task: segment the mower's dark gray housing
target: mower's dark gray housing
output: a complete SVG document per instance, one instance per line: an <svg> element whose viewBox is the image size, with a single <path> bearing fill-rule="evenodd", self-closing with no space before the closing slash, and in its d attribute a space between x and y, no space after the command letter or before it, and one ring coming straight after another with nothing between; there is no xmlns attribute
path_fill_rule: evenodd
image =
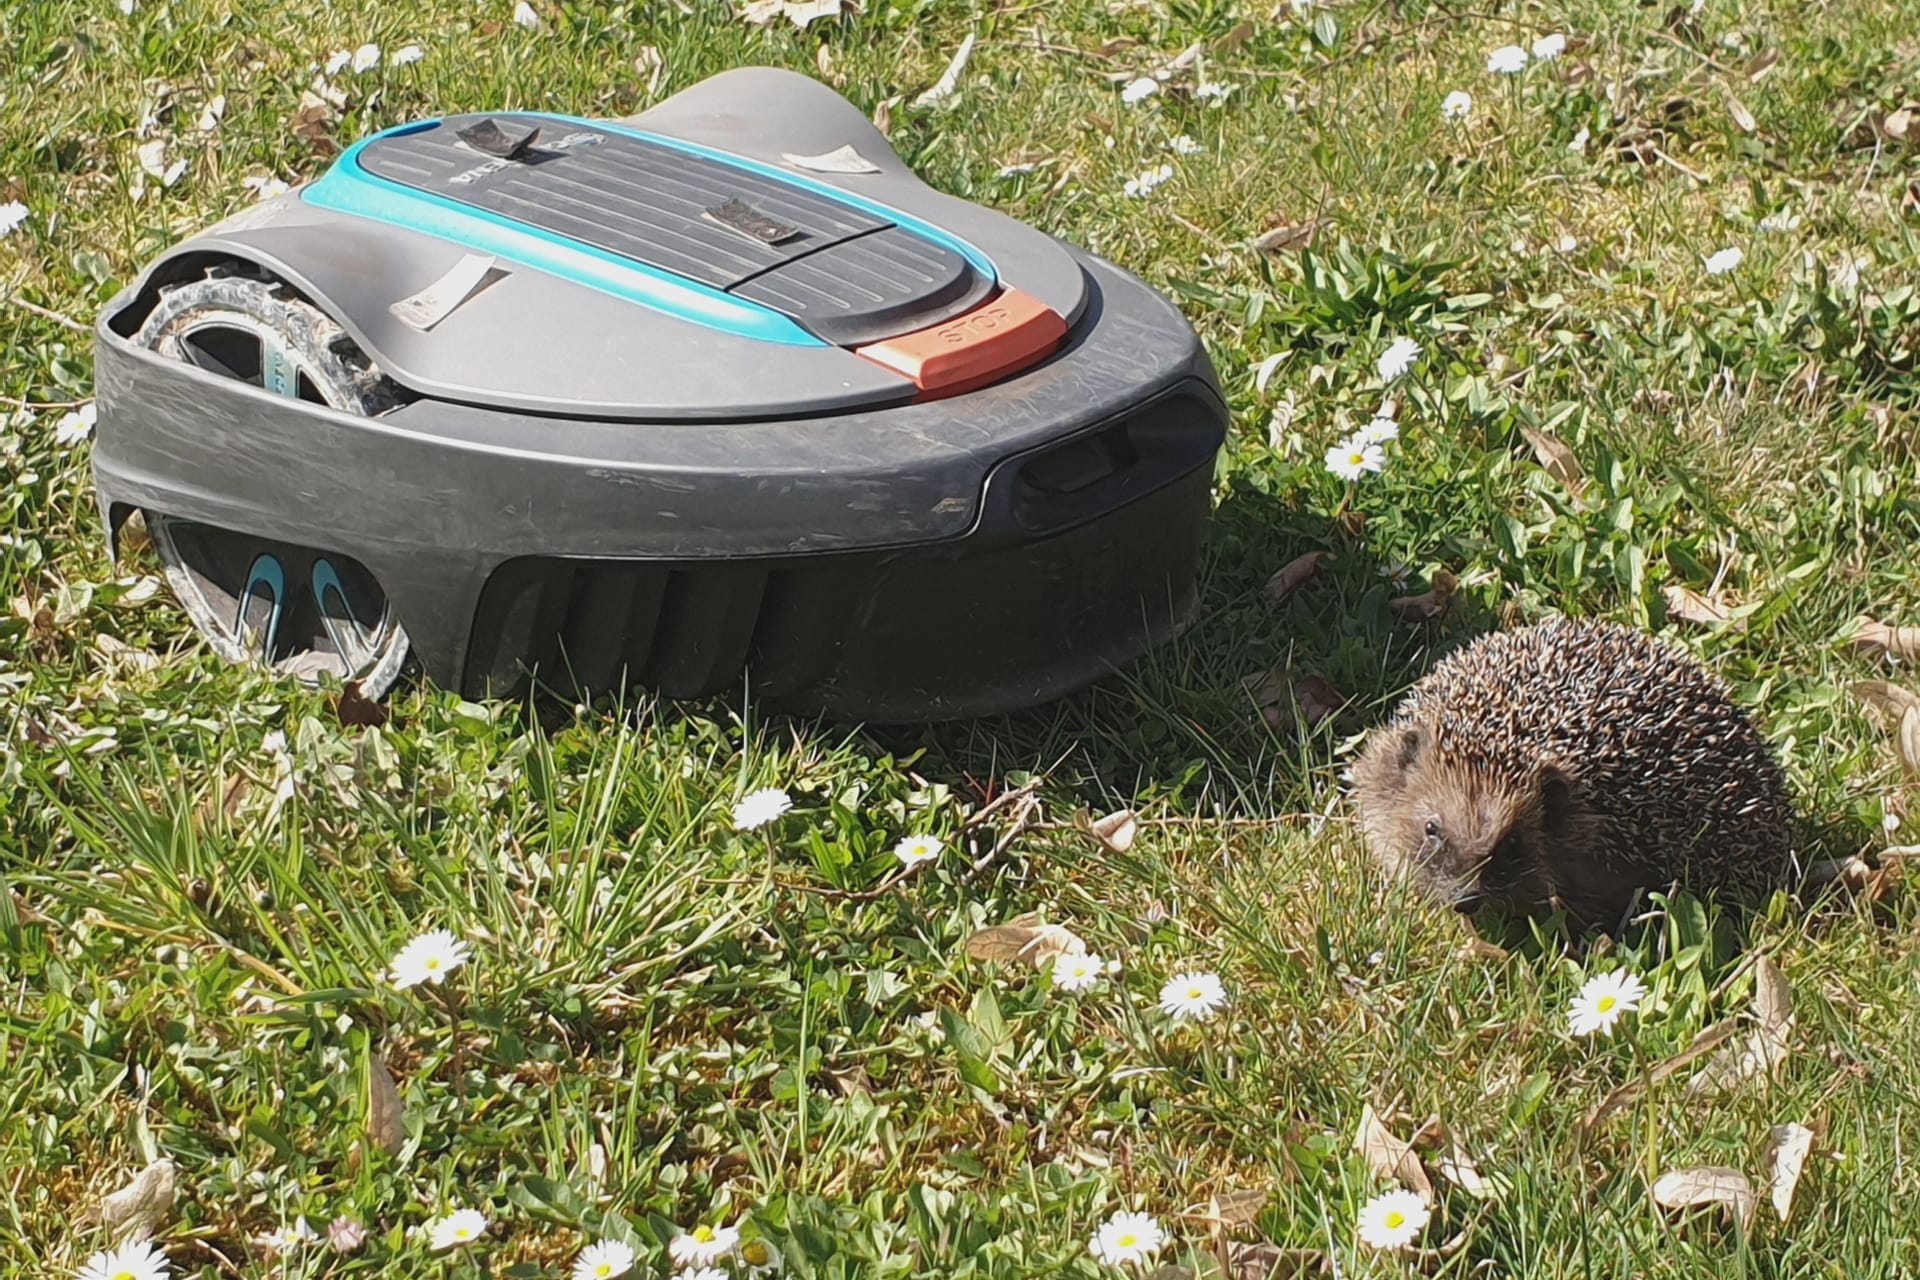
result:
<svg viewBox="0 0 1920 1280"><path fill-rule="evenodd" d="M1009 711L1054 697L1136 657L1187 619L1225 409L1207 356L1177 309L1129 274L993 211L934 191L916 179L860 111L814 80L749 67L712 78L625 122L590 122L523 114L454 117L391 131L357 145L315 184L263 203L174 248L115 299L99 319L97 494L115 535L132 512L338 557L371 577L431 679L471 695L507 693L526 679L601 690L628 679L680 698L743 689L798 707L886 722ZM212 272L250 272L320 313L392 393L358 413L264 371L251 378L169 358L136 339L169 288ZM1016 291L1065 319L1065 340L1004 378L942 398L855 349L951 322ZM481 286L430 327L404 322L394 309L479 252L494 260ZM790 162L850 146L878 172L820 173Z"/></svg>

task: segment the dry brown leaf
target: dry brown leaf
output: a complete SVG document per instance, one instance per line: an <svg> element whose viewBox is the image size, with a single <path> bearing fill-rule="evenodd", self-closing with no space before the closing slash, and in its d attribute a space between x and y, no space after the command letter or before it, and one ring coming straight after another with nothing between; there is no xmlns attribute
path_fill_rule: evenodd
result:
<svg viewBox="0 0 1920 1280"><path fill-rule="evenodd" d="M1252 246L1257 252L1274 253L1296 251L1311 247L1322 224L1318 219L1304 222L1283 221L1272 226L1253 239Z"/></svg>
<svg viewBox="0 0 1920 1280"><path fill-rule="evenodd" d="M1670 1209L1687 1209L1716 1204L1731 1210L1737 1225L1744 1231L1751 1221L1756 1203L1751 1181L1740 1170L1721 1167L1693 1167L1668 1171L1656 1180L1651 1192L1657 1205Z"/></svg>
<svg viewBox="0 0 1920 1280"><path fill-rule="evenodd" d="M1808 868L1804 881L1806 888L1815 889L1837 883L1851 892L1859 892L1872 885L1876 872L1859 854L1842 859L1830 859L1815 863Z"/></svg>
<svg viewBox="0 0 1920 1280"><path fill-rule="evenodd" d="M1313 551L1298 557L1270 577L1264 586L1264 593L1269 603L1279 605L1316 575L1321 563L1328 556L1326 551Z"/></svg>
<svg viewBox="0 0 1920 1280"><path fill-rule="evenodd" d="M1801 1124L1787 1124L1772 1127L1768 1152L1769 1196L1776 1214L1783 1224L1790 1218L1795 1193L1815 1144L1816 1136L1813 1130Z"/></svg>
<svg viewBox="0 0 1920 1280"><path fill-rule="evenodd" d="M1090 821L1085 828L1104 845L1115 852L1124 853L1131 849L1137 835L1138 826L1136 814L1130 809L1121 809Z"/></svg>
<svg viewBox="0 0 1920 1280"><path fill-rule="evenodd" d="M904 95L895 95L878 102L872 114L872 121L878 131L885 135L890 133L893 109L904 100Z"/></svg>
<svg viewBox="0 0 1920 1280"><path fill-rule="evenodd" d="M1301 1278L1335 1274L1330 1257L1320 1250L1307 1248L1286 1248L1267 1242L1252 1243L1229 1241L1226 1246L1228 1280L1297 1280Z"/></svg>
<svg viewBox="0 0 1920 1280"><path fill-rule="evenodd" d="M177 1167L170 1159L162 1158L151 1163L123 1187L102 1199L94 1215L116 1242L150 1238L164 1228L171 1220L177 1192Z"/></svg>
<svg viewBox="0 0 1920 1280"><path fill-rule="evenodd" d="M739 9L739 16L750 24L764 27L784 17L803 30L814 20L860 13L860 7L856 0L750 0Z"/></svg>
<svg viewBox="0 0 1920 1280"><path fill-rule="evenodd" d="M1667 1078L1711 1053L1734 1035L1740 1024L1730 1019L1706 1028L1698 1034L1686 1049L1649 1069L1642 1077L1627 1082L1614 1090L1584 1118L1580 1127L1582 1135L1591 1135L1607 1117L1636 1100L1649 1087Z"/></svg>
<svg viewBox="0 0 1920 1280"><path fill-rule="evenodd" d="M1775 961L1763 954L1756 963L1752 1012L1755 1026L1744 1036L1717 1054L1688 1082L1687 1093L1690 1097L1714 1096L1742 1082L1772 1074L1787 1057L1793 1028L1792 987Z"/></svg>
<svg viewBox="0 0 1920 1280"><path fill-rule="evenodd" d="M1269 725L1277 731L1284 731L1303 718L1308 728L1316 727L1338 714L1346 706L1347 698L1325 677L1311 673L1295 678L1288 669L1281 667L1244 679L1242 684Z"/></svg>
<svg viewBox="0 0 1920 1280"><path fill-rule="evenodd" d="M1064 926L1040 923L1036 913L1029 913L1006 924L984 928L969 937L964 945L965 952L971 959L988 962L1025 962L1036 969L1048 960L1064 954L1084 955L1087 949L1084 941Z"/></svg>
<svg viewBox="0 0 1920 1280"><path fill-rule="evenodd" d="M290 128L294 135L316 149L330 148L333 144L332 131L333 111L323 103L301 107L290 119Z"/></svg>
<svg viewBox="0 0 1920 1280"><path fill-rule="evenodd" d="M1750 82L1757 82L1781 60L1781 54L1777 48L1762 51L1749 61L1742 70Z"/></svg>
<svg viewBox="0 0 1920 1280"><path fill-rule="evenodd" d="M1370 1104L1364 1104L1356 1136L1355 1146L1377 1176L1395 1181L1421 1197L1430 1206L1434 1201L1433 1187L1412 1145L1394 1136L1373 1110Z"/></svg>
<svg viewBox="0 0 1920 1280"><path fill-rule="evenodd" d="M1430 621L1438 618L1445 613L1458 586L1458 577L1443 568L1432 575L1432 589L1422 594L1392 599L1388 602L1390 608L1404 621Z"/></svg>
<svg viewBox="0 0 1920 1280"><path fill-rule="evenodd" d="M951 58L947 66L936 83L914 100L913 106L917 108L929 107L948 101L957 93L961 77L964 73L977 43L977 36L970 32Z"/></svg>
<svg viewBox="0 0 1920 1280"><path fill-rule="evenodd" d="M1583 496L1585 485L1585 473L1572 449L1555 436L1522 425L1521 432L1532 448L1541 466L1563 486L1575 499Z"/></svg>
<svg viewBox="0 0 1920 1280"><path fill-rule="evenodd" d="M1757 121L1751 112L1730 89L1722 85L1729 114L1738 128L1745 134L1754 134L1757 129Z"/></svg>
<svg viewBox="0 0 1920 1280"><path fill-rule="evenodd" d="M664 57L657 46L648 45L640 47L633 64L635 72L646 80L647 93L649 97L656 95L666 74L666 66Z"/></svg>
<svg viewBox="0 0 1920 1280"><path fill-rule="evenodd" d="M1920 777L1920 707L1911 707L1902 714L1898 732L1897 749L1900 760L1909 778Z"/></svg>
<svg viewBox="0 0 1920 1280"><path fill-rule="evenodd" d="M1664 587L1662 593L1669 616L1702 625L1722 625L1734 621L1734 615L1727 607L1686 586L1675 584Z"/></svg>
<svg viewBox="0 0 1920 1280"><path fill-rule="evenodd" d="M398 1155L405 1143L406 1133L404 1104L396 1084L378 1052L369 1055L368 1064L367 1133L374 1146L390 1155Z"/></svg>
<svg viewBox="0 0 1920 1280"><path fill-rule="evenodd" d="M821 79L833 79L833 59L830 44L823 40L816 48L816 67Z"/></svg>
<svg viewBox="0 0 1920 1280"><path fill-rule="evenodd" d="M1902 687L1883 681L1857 681L1849 686L1850 691L1857 699L1895 718L1896 722L1909 711L1920 707L1920 696Z"/></svg>
<svg viewBox="0 0 1920 1280"><path fill-rule="evenodd" d="M1875 121L1877 130L1889 141L1903 142L1907 140L1912 129L1917 109L1911 106L1905 106L1879 116Z"/></svg>
<svg viewBox="0 0 1920 1280"><path fill-rule="evenodd" d="M1905 660L1920 658L1920 627L1898 626L1863 617L1857 621L1851 643L1858 649L1888 653L1894 657Z"/></svg>
<svg viewBox="0 0 1920 1280"><path fill-rule="evenodd" d="M1244 44L1255 34L1256 29L1252 21L1242 20L1226 33L1214 40L1211 50L1217 54L1230 52Z"/></svg>
<svg viewBox="0 0 1920 1280"><path fill-rule="evenodd" d="M1214 1196L1210 1201L1211 1216L1223 1225L1236 1226L1249 1225L1256 1221L1270 1199L1269 1192L1259 1188L1234 1189Z"/></svg>

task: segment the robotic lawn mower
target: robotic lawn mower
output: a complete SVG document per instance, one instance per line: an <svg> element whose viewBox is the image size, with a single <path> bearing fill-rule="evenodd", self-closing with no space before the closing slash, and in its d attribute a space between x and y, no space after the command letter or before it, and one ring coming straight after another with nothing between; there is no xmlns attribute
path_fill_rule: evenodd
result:
<svg viewBox="0 0 1920 1280"><path fill-rule="evenodd" d="M812 79L749 67L713 77L635 117L613 123L523 112L455 116L400 126L355 144L320 178L177 245L108 305L97 326L96 485L112 538L139 512L181 605L220 655L386 693L411 658L434 680L471 696L510 694L529 680L580 691L637 683L677 698L743 689L793 708L893 723L997 713L1052 699L1138 656L1186 621L1226 411L1208 358L1176 308L1129 274L999 214L923 185L857 109Z"/></svg>

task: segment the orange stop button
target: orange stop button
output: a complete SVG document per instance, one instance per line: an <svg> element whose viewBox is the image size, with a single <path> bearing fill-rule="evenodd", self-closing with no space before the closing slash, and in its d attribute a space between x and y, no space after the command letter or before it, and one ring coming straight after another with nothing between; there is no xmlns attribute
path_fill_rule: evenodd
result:
<svg viewBox="0 0 1920 1280"><path fill-rule="evenodd" d="M1058 348L1068 332L1065 318L1032 296L1010 287L971 311L925 329L854 348L854 352L911 380L921 390L923 399L956 394L981 387L1039 362Z"/></svg>

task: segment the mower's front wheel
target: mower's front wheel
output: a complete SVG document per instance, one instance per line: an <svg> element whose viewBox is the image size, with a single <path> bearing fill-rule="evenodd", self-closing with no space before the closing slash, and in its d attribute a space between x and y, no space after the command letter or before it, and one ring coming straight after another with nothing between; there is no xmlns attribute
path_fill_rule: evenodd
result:
<svg viewBox="0 0 1920 1280"><path fill-rule="evenodd" d="M258 661L312 683L329 676L356 685L364 696L376 699L388 692L404 670L409 642L378 582L364 566L346 556L184 520L150 510L142 513L166 576L185 612L218 655L233 662ZM402 396L332 319L278 282L223 267L204 277L165 288L134 341L158 354L280 395L371 417L399 405Z"/></svg>

